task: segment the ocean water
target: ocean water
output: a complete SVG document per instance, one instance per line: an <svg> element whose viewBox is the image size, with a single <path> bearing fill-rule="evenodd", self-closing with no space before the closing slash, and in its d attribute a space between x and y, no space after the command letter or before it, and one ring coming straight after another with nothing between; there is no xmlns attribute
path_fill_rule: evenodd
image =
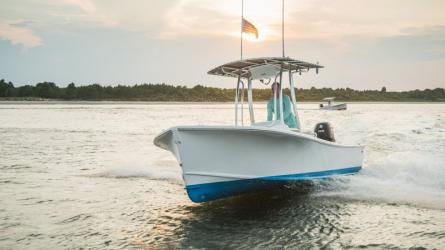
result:
<svg viewBox="0 0 445 250"><path fill-rule="evenodd" d="M299 104L303 130L311 130L318 121L329 121L334 127L337 141L346 144L358 144L366 146L364 168L359 174L326 180L201 204L195 204L189 201L183 187L180 169L172 155L154 146L152 142L156 134L169 127L177 125L202 125L233 124L233 104L66 103L46 103L40 104L0 103L0 249L158 249L170 248L193 249L218 249L225 248L254 249L445 249L445 104L379 104L351 103L347 111L319 111L316 104ZM265 105L258 103L257 119L266 116Z"/></svg>

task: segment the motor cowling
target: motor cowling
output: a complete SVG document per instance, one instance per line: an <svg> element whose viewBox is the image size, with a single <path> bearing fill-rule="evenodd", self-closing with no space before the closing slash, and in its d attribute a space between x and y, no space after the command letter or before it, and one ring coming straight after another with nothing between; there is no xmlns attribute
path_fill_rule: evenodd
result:
<svg viewBox="0 0 445 250"><path fill-rule="evenodd" d="M329 141L334 142L335 142L334 132L332 127L331 126L328 122L324 122L316 124L314 131L317 137L318 138Z"/></svg>

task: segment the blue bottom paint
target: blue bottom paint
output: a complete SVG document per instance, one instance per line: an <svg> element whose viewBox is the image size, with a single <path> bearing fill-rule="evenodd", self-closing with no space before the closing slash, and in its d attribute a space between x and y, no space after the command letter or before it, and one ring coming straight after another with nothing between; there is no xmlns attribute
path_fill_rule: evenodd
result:
<svg viewBox="0 0 445 250"><path fill-rule="evenodd" d="M290 182L308 180L330 177L334 175L339 175L352 174L361 170L361 166L355 167L332 170L315 172L296 174L264 177L252 179L219 182L202 184L188 185L186 188L189 198L194 202L204 202L226 197L233 196L255 190L264 189L271 186L279 185Z"/></svg>

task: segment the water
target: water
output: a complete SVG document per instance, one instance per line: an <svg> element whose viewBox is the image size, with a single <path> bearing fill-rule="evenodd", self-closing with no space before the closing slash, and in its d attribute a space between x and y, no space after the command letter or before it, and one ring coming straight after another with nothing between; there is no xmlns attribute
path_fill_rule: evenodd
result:
<svg viewBox="0 0 445 250"><path fill-rule="evenodd" d="M357 175L316 182L311 185L296 186L203 204L194 204L189 201L183 188L180 169L171 154L152 145L154 135L171 126L201 124L231 124L233 120L233 104L127 104L123 103L87 104L2 104L0 108L0 249L67 249L76 248L117 249L164 248L319 249L363 248L367 249L410 248L445 249L445 104L350 104L348 111L337 112L310 110L316 108L316 104L303 104L299 106L304 129L309 130L319 121L332 122L338 142L366 145L364 170ZM265 104L258 104L257 117L265 117Z"/></svg>

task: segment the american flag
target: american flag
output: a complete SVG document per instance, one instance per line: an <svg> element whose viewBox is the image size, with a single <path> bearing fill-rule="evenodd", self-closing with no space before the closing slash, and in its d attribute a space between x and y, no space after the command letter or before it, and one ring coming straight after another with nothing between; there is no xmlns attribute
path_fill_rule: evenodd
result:
<svg viewBox="0 0 445 250"><path fill-rule="evenodd" d="M251 23L245 19L243 17L242 22L242 30L244 33L255 34L255 35L258 40L258 36L259 37L257 28Z"/></svg>

